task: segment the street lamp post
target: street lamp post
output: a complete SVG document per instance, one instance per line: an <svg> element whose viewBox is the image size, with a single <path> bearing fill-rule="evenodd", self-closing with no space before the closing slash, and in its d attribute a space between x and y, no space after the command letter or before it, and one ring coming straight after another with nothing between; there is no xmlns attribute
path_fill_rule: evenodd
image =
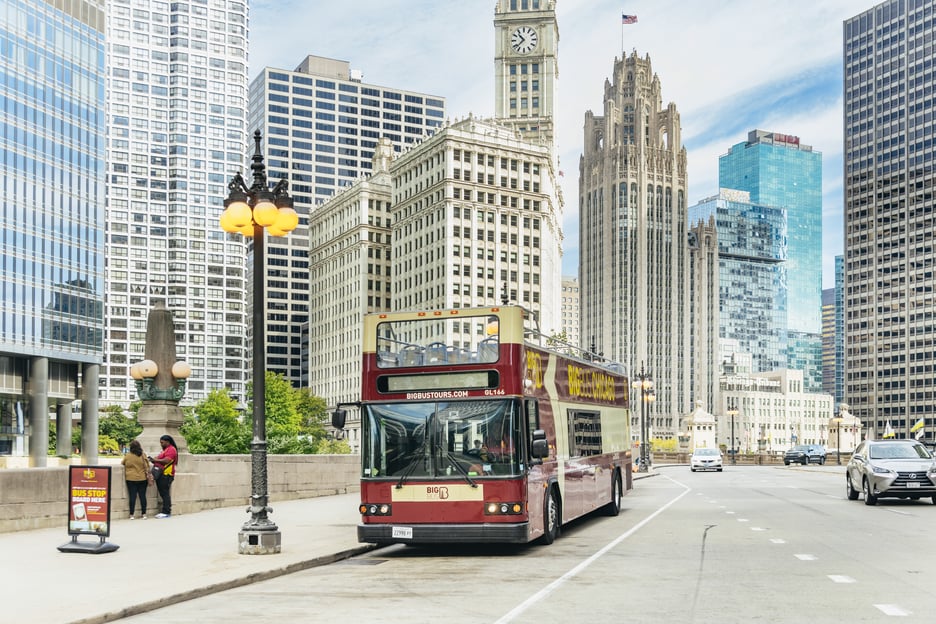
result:
<svg viewBox="0 0 936 624"><path fill-rule="evenodd" d="M729 441L731 445L731 464L736 464L736 455L737 451L735 447L735 418L738 412L737 409L731 409L729 408L727 412L730 417L730 437Z"/></svg>
<svg viewBox="0 0 936 624"><path fill-rule="evenodd" d="M655 400L652 378L649 372L645 372L644 367L642 362L640 372L633 383L633 387L640 390L641 395L640 448L640 461L639 472L647 472L649 468L649 447L648 443L649 431L649 426L647 415L648 403Z"/></svg>
<svg viewBox="0 0 936 624"><path fill-rule="evenodd" d="M267 229L272 236L283 236L298 226L298 217L288 193L288 181L282 178L271 190L268 183L260 147L261 133L258 129L254 134L255 150L250 167L252 171L252 184L248 187L241 173L235 174L228 185L229 191L220 223L223 230L253 238L253 307L252 311L253 353L252 371L253 393L251 459L251 504L248 510L252 517L243 525L238 537L239 554L272 554L281 552L281 535L276 524L267 516L272 510L268 505L267 453L265 406L265 303L264 299L265 279L264 236Z"/></svg>

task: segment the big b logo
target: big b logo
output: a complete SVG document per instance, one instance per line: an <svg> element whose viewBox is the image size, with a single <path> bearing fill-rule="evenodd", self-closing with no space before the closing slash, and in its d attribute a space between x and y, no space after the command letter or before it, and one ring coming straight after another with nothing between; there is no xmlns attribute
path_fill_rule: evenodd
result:
<svg viewBox="0 0 936 624"><path fill-rule="evenodd" d="M531 380L536 388L543 388L544 366L542 354L531 351L527 351L526 356L526 379Z"/></svg>

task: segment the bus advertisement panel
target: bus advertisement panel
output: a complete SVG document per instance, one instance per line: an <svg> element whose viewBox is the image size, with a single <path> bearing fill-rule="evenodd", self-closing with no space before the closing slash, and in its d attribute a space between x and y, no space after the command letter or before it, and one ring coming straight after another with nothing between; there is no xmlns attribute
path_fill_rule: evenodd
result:
<svg viewBox="0 0 936 624"><path fill-rule="evenodd" d="M562 524L598 509L617 515L623 495L632 488L627 378L616 369L544 346L547 341L528 325L530 313L518 306L375 314L365 317L361 413L362 430L361 523L358 527L359 541L375 543L499 542L522 543L538 539L550 544L559 534Z"/></svg>

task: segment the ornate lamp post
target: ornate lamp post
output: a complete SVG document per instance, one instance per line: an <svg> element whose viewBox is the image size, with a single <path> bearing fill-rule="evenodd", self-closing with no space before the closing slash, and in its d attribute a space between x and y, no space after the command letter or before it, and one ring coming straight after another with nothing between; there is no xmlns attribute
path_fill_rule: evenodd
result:
<svg viewBox="0 0 936 624"><path fill-rule="evenodd" d="M645 371L642 362L640 371L633 383L633 387L640 390L641 397L640 446L640 459L639 472L647 472L649 468L649 447L648 443L649 431L649 426L647 415L648 403L655 400L654 385L650 373Z"/></svg>
<svg viewBox="0 0 936 624"><path fill-rule="evenodd" d="M738 413L738 409L732 409L730 406L727 412L730 418L730 437L729 441L731 446L731 464L736 464L736 458L737 450L735 444L735 418Z"/></svg>
<svg viewBox="0 0 936 624"><path fill-rule="evenodd" d="M252 413L253 435L251 446L252 486L251 505L247 510L252 516L243 526L238 539L239 554L272 554L281 552L281 535L276 524L266 515L273 510L268 505L267 452L265 406L265 304L264 300L265 278L264 237L266 229L273 236L283 236L298 226L298 217L288 193L288 181L282 178L271 190L268 183L260 147L261 134L258 129L254 134L255 150L250 167L253 173L253 183L249 188L240 173L235 174L228 185L229 191L220 223L223 230L253 238L253 302L252 317L253 339L253 406Z"/></svg>

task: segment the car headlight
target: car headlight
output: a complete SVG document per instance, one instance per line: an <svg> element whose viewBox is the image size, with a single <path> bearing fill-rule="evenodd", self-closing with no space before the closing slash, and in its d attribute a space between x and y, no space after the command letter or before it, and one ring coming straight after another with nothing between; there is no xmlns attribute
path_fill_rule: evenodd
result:
<svg viewBox="0 0 936 624"><path fill-rule="evenodd" d="M877 474L887 474L891 475L895 474L894 471L884 467L878 466L872 466L872 471Z"/></svg>
<svg viewBox="0 0 936 624"><path fill-rule="evenodd" d="M936 477L936 463L932 463L928 469L927 474L928 477Z"/></svg>

